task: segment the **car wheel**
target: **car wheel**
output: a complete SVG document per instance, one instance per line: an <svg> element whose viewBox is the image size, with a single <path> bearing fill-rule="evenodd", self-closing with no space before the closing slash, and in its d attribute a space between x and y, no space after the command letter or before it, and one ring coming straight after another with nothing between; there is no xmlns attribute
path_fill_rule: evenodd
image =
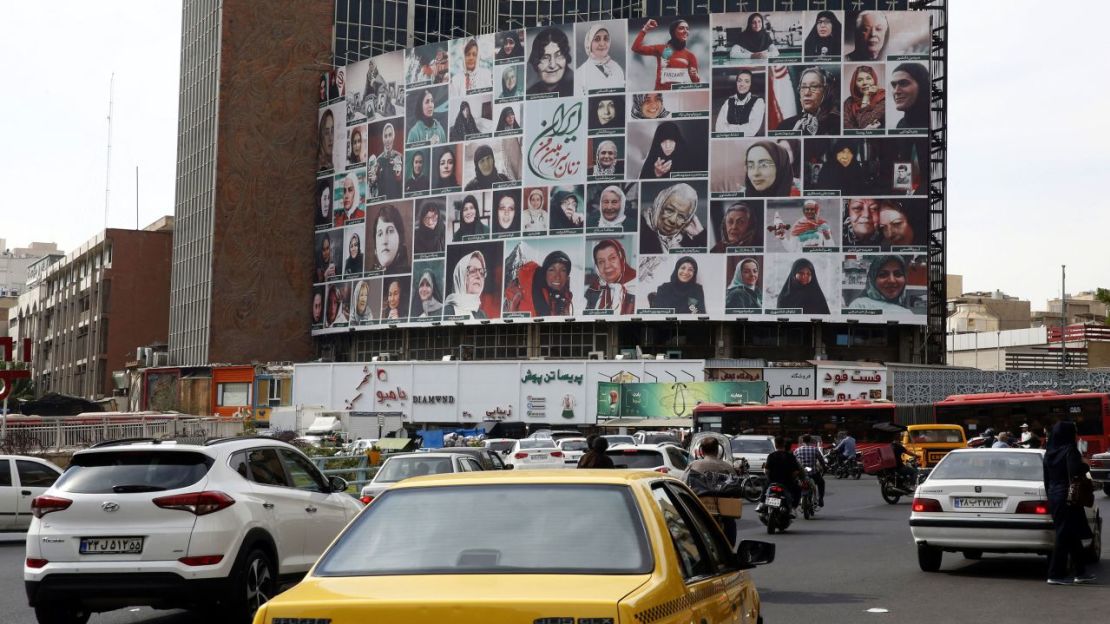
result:
<svg viewBox="0 0 1110 624"><path fill-rule="evenodd" d="M963 553L964 558L970 560L981 560L983 555L982 551L974 550L964 550Z"/></svg>
<svg viewBox="0 0 1110 624"><path fill-rule="evenodd" d="M938 571L941 565L943 553L941 549L921 544L917 547L919 567L922 571L929 572L934 572Z"/></svg>
<svg viewBox="0 0 1110 624"><path fill-rule="evenodd" d="M1090 545L1085 552L1085 559L1087 563L1096 563L1100 560L1102 547L1101 542L1101 535L1102 521L1101 516L1096 516L1096 521L1093 533L1093 538Z"/></svg>
<svg viewBox="0 0 1110 624"><path fill-rule="evenodd" d="M277 586L275 567L266 553L259 549L252 549L233 574L230 588L231 596L229 603L231 615L230 621L246 624L250 623L258 609L275 595Z"/></svg>
<svg viewBox="0 0 1110 624"><path fill-rule="evenodd" d="M87 610L80 607L49 605L39 605L35 607L36 620L40 624L85 624L89 620L91 613Z"/></svg>

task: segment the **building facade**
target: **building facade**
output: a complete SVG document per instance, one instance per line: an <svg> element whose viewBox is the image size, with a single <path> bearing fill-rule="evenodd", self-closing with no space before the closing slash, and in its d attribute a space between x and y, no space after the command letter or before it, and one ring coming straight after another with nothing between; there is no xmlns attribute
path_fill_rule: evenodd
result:
<svg viewBox="0 0 1110 624"><path fill-rule="evenodd" d="M23 292L28 280L30 266L43 257L58 252L56 243L33 242L28 248L8 248L5 239L0 238L0 296L16 297Z"/></svg>
<svg viewBox="0 0 1110 624"><path fill-rule="evenodd" d="M29 300L26 308L21 307L18 326L21 338L32 338L33 381L36 395L55 392L96 399L113 395L112 371L123 369L125 363L133 358L137 347L165 342L168 324L170 259L173 235L173 217L164 217L142 230L107 229L65 256L45 267L38 282L34 285L37 301Z"/></svg>

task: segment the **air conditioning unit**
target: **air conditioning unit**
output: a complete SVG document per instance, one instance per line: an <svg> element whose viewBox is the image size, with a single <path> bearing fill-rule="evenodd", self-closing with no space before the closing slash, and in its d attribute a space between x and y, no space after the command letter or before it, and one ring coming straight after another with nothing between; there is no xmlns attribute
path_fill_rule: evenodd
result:
<svg viewBox="0 0 1110 624"><path fill-rule="evenodd" d="M150 366L150 357L149 357L151 350L145 347L140 347L136 349L136 354L135 358L138 363L139 368L144 368Z"/></svg>
<svg viewBox="0 0 1110 624"><path fill-rule="evenodd" d="M392 360L392 355L389 353L379 353L377 359L377 361L383 361L383 362Z"/></svg>
<svg viewBox="0 0 1110 624"><path fill-rule="evenodd" d="M156 352L152 354L150 366L155 367L165 367L170 365L170 354L167 352Z"/></svg>
<svg viewBox="0 0 1110 624"><path fill-rule="evenodd" d="M605 360L605 351L589 351L587 359L592 360Z"/></svg>

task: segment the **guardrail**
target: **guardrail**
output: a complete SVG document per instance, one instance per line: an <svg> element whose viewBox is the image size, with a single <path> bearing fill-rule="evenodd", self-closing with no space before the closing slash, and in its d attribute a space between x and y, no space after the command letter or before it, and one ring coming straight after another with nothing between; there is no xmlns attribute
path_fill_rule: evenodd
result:
<svg viewBox="0 0 1110 624"><path fill-rule="evenodd" d="M369 465L367 454L355 454L353 455L319 456L310 458L321 472L327 477L336 475L345 479L354 490L356 497L363 486L371 481L380 467Z"/></svg>
<svg viewBox="0 0 1110 624"><path fill-rule="evenodd" d="M201 440L214 437L231 437L243 434L243 420L207 417L146 416L122 421L117 417L95 420L83 415L78 423L71 424L66 418L36 419L35 424L7 421L0 436L0 449L8 453L29 454L84 448L102 441L136 437L159 438L170 438L195 437Z"/></svg>

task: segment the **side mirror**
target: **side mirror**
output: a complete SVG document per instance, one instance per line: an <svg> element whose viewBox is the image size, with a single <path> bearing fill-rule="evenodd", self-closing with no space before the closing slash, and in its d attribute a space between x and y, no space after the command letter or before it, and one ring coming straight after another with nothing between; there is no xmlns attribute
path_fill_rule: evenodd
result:
<svg viewBox="0 0 1110 624"><path fill-rule="evenodd" d="M331 476L328 481L331 492L344 492L348 486L348 482L344 479L338 476Z"/></svg>
<svg viewBox="0 0 1110 624"><path fill-rule="evenodd" d="M745 569L760 565L768 564L774 561L776 547L774 543L752 540L743 540L738 543L735 559L739 568Z"/></svg>

